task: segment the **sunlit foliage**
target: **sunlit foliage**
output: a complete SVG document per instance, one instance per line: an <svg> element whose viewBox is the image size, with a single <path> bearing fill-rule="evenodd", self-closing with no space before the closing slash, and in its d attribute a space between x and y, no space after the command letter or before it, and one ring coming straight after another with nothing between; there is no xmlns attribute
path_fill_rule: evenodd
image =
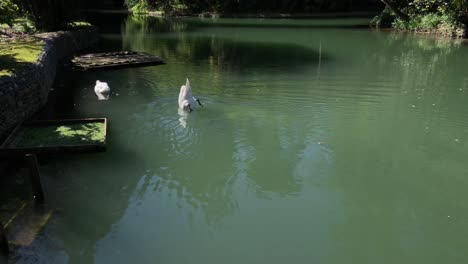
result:
<svg viewBox="0 0 468 264"><path fill-rule="evenodd" d="M462 37L468 21L468 0L395 0L391 1L387 0L387 8L378 16L373 21L376 26L392 26L398 29L421 31L432 31L436 30L445 35ZM393 12L396 9L407 16L406 18Z"/></svg>
<svg viewBox="0 0 468 264"><path fill-rule="evenodd" d="M366 0L285 0L194 0L125 0L126 4L129 8L142 7L142 6L162 10L167 14L184 12L195 13L203 13L205 12L233 14L240 13L266 13L270 12L279 13L331 12L361 10L371 10L382 6L378 1Z"/></svg>
<svg viewBox="0 0 468 264"><path fill-rule="evenodd" d="M11 26L15 18L17 18L19 9L17 5L10 0L0 0L0 24L7 24Z"/></svg>

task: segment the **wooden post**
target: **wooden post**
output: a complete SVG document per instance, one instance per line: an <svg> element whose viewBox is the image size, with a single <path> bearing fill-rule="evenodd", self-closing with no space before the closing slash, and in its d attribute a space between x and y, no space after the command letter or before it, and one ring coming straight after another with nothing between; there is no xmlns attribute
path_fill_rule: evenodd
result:
<svg viewBox="0 0 468 264"><path fill-rule="evenodd" d="M39 169L37 158L35 154L26 154L26 159L30 172L32 188L35 201L39 202L43 202L44 200L44 194L41 183Z"/></svg>
<svg viewBox="0 0 468 264"><path fill-rule="evenodd" d="M9 251L8 246L8 242L6 238L3 226L4 225L0 223L0 260L7 257Z"/></svg>

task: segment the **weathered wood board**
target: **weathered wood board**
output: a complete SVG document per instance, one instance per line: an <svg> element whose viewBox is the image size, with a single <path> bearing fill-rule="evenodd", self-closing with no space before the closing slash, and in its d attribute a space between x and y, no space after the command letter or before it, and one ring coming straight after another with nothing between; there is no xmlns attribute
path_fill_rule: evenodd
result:
<svg viewBox="0 0 468 264"><path fill-rule="evenodd" d="M78 56L72 59L72 63L76 69L85 70L112 68L132 67L136 67L165 64L165 62L158 57L142 52L120 51L119 52L99 53L95 53Z"/></svg>

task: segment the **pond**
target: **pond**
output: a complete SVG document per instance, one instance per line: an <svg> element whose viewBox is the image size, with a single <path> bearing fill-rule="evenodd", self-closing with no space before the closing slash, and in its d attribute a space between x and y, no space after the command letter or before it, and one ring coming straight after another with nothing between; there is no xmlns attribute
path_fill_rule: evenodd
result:
<svg viewBox="0 0 468 264"><path fill-rule="evenodd" d="M64 116L107 117L109 121L107 152L59 157L42 162L47 203L59 209L30 249L18 250L16 258L19 263L335 263L467 263L468 234L468 46L457 42L391 32L380 32L354 26L364 24L359 19L345 20L195 19L129 18L116 30L104 30L102 46L108 50L144 51L161 57L168 63L160 66L75 74L69 84L73 95L61 103L57 113ZM177 96L187 77L194 91L205 107L188 114L178 113ZM112 91L109 101L98 101L93 89L96 80L107 81Z"/></svg>

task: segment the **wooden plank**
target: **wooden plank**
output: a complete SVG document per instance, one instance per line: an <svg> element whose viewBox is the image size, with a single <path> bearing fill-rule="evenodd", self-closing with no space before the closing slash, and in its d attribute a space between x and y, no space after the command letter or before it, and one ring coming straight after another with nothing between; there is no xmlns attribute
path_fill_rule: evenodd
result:
<svg viewBox="0 0 468 264"><path fill-rule="evenodd" d="M2 148L6 148L15 138L20 130L24 127L27 126L43 126L50 125L67 124L88 123L97 122L101 122L105 124L107 123L107 119L105 118L83 118L81 119L68 119L46 120L39 120L29 121L21 123L17 126L15 128L7 138L0 146L0 150Z"/></svg>
<svg viewBox="0 0 468 264"><path fill-rule="evenodd" d="M126 51L116 51L118 52L114 52L96 53L92 53L86 54L76 57L77 58L90 58L99 57L118 56L125 56L129 55L142 54L152 56L147 53L142 52Z"/></svg>
<svg viewBox="0 0 468 264"><path fill-rule="evenodd" d="M36 155L34 154L26 154L25 158L27 162L30 173L32 188L33 193L35 201L42 203L44 200L44 194L41 182L40 176L39 167Z"/></svg>
<svg viewBox="0 0 468 264"><path fill-rule="evenodd" d="M121 52L87 54L76 57L72 59L72 62L77 69L86 70L99 69L110 68L131 67L135 67L164 64L165 62L161 59L159 57L148 54L148 53L141 52L119 51Z"/></svg>
<svg viewBox="0 0 468 264"><path fill-rule="evenodd" d="M22 246L29 246L33 243L37 236L42 230L47 223L51 218L53 214L54 210L47 208L43 205L39 205L34 202L29 202L17 210L15 214L11 219L5 226L4 228L8 233L8 239L9 245Z"/></svg>
<svg viewBox="0 0 468 264"><path fill-rule="evenodd" d="M10 148L0 149L0 157L17 157L24 156L25 153L33 153L37 155L48 154L58 154L71 153L94 152L102 152L106 150L106 145L94 145L88 144L90 145L78 145L56 146L52 147L18 148Z"/></svg>
<svg viewBox="0 0 468 264"><path fill-rule="evenodd" d="M149 66L162 64L164 63L152 62L138 62L140 63L122 64L113 64L99 65L90 67L84 66L80 66L80 69L84 70L88 70L112 68L121 68L140 67Z"/></svg>
<svg viewBox="0 0 468 264"><path fill-rule="evenodd" d="M103 122L103 124L106 120L106 118L83 118L81 119L66 119L46 120L36 120L24 122L23 124L29 126L47 125L64 124L88 123L95 122Z"/></svg>

